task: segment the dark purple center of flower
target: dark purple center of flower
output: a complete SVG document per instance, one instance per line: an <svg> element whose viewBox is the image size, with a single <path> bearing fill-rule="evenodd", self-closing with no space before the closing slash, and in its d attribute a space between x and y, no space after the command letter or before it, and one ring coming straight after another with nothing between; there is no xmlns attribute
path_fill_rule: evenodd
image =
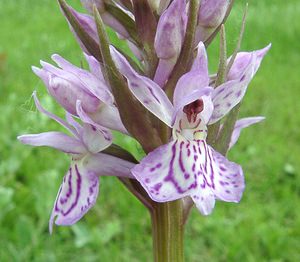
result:
<svg viewBox="0 0 300 262"><path fill-rule="evenodd" d="M183 108L183 112L186 113L188 121L191 123L191 122L195 122L197 118L197 115L203 111L204 107L203 100L201 99L199 99L187 105Z"/></svg>

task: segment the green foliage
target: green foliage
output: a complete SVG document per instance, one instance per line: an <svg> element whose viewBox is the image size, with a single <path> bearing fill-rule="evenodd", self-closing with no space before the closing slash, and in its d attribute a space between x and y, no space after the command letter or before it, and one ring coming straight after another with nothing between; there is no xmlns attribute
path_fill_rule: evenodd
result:
<svg viewBox="0 0 300 262"><path fill-rule="evenodd" d="M36 149L22 145L16 141L16 135L49 130L55 130L59 127L50 120L36 112L31 96L33 89L37 89L44 105L58 114L62 113L56 103L45 95L45 90L42 83L30 70L31 65L38 65L39 59L49 61L51 53L58 53L79 66L83 57L55 1L50 0L0 1L0 128L0 261L151 261L151 231L150 218L146 211L115 178L106 177L101 179L100 196L95 207L76 226L55 228L53 235L48 234L48 220L61 179L68 166L69 158L58 152L44 148ZM243 164L247 185L242 202L238 205L218 202L215 210L211 216L203 217L193 210L187 229L185 247L188 261L299 261L300 214L295 204L299 203L300 139L300 105L299 101L300 89L299 70L300 66L299 37L300 27L298 16L300 12L300 1L262 0L264 1L250 1L248 18L242 50L259 49L271 42L273 46L252 83L241 110L241 116L266 115L266 121L243 132L240 141L230 154L230 159ZM245 1L238 1L226 27L229 51L233 50L238 34ZM118 138L118 143L140 156L140 151L135 142ZM209 49L211 69L216 69L218 43L214 43ZM79 9L79 1L68 1Z"/></svg>

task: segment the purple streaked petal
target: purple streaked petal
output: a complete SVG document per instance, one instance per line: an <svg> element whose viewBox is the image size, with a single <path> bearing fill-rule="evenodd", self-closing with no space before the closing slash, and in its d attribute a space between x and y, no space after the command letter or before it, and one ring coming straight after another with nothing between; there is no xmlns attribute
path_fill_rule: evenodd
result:
<svg viewBox="0 0 300 262"><path fill-rule="evenodd" d="M205 175L205 179L214 194L216 198L228 202L239 202L242 196L243 191L245 186L243 172L241 166L233 162L231 162L226 158L209 146L205 144L206 157L206 161L204 167Z"/></svg>
<svg viewBox="0 0 300 262"><path fill-rule="evenodd" d="M27 144L33 146L46 146L51 147L66 153L73 154L82 154L86 152L86 149L82 143L82 142L61 132L56 132L52 131L54 132L46 132L38 134L31 134L18 136L18 140L22 142L23 144Z"/></svg>
<svg viewBox="0 0 300 262"><path fill-rule="evenodd" d="M264 117L258 116L256 117L250 117L241 119L236 122L234 129L232 134L230 143L229 148L230 149L235 145L238 140L239 137L242 130L243 129L252 125L260 122L264 120L266 118Z"/></svg>
<svg viewBox="0 0 300 262"><path fill-rule="evenodd" d="M132 172L135 177L141 184L153 200L159 202L163 202L175 200L187 196L192 195L199 189L201 185L204 185L203 191L205 188L205 184L202 168L204 161L204 150L198 150L198 141L176 140L158 148L149 154L137 165L132 170Z"/></svg>
<svg viewBox="0 0 300 262"><path fill-rule="evenodd" d="M71 125L70 125L65 121L59 117L48 111L44 109L40 103L40 102L37 97L36 92L37 91L34 91L32 97L33 95L34 101L36 106L39 111L55 121L64 127L69 131L76 137L77 135L77 133Z"/></svg>
<svg viewBox="0 0 300 262"><path fill-rule="evenodd" d="M99 152L103 150L112 144L112 136L111 131L95 123L84 111L81 105L80 101L77 101L77 112L80 118L84 123L83 125L82 138L83 142L91 153L95 153Z"/></svg>
<svg viewBox="0 0 300 262"><path fill-rule="evenodd" d="M49 229L51 234L54 221L56 225L71 225L75 223L82 218L85 213L95 204L98 194L99 188L99 180L96 173L90 171L82 167L81 163L74 161L71 166L64 178L58 193L49 222Z"/></svg>
<svg viewBox="0 0 300 262"><path fill-rule="evenodd" d="M131 91L134 95L147 109L164 122L168 125L171 125L173 106L164 92L157 84L150 79L146 77L141 76L137 73L133 69L128 62L115 48L111 46L111 53L114 60L118 68L122 74L126 77L128 81L128 85Z"/></svg>
<svg viewBox="0 0 300 262"><path fill-rule="evenodd" d="M214 110L211 118L208 124L213 124L219 120L223 117L234 107L242 100L246 92L248 85L252 79L253 73L253 63L249 63L248 67L245 70L243 75L238 79L234 80L230 80L221 85L214 89L212 95L212 99L214 106ZM255 60L254 56L252 56L252 60Z"/></svg>
<svg viewBox="0 0 300 262"><path fill-rule="evenodd" d="M262 49L250 52L242 52L238 53L230 70L228 74L228 80L233 80L241 78L245 71L246 70L248 69L250 64L252 65L252 77L254 76L258 69L262 61L262 60L271 47L271 43L269 45ZM228 62L231 58L231 56L228 60Z"/></svg>

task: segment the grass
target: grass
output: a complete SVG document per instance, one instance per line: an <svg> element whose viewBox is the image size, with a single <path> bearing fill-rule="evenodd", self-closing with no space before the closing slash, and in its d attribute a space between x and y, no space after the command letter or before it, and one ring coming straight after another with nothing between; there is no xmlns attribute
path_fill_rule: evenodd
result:
<svg viewBox="0 0 300 262"><path fill-rule="evenodd" d="M53 111L61 113L54 102L48 97L44 96L45 90L41 82L30 70L30 65L38 65L40 59L48 61L52 53L58 53L79 66L83 57L64 20L55 1L45 0L0 1L0 128L0 261L152 261L150 218L146 211L115 178L101 178L100 197L95 207L74 227L57 227L51 237L48 233L48 220L58 187L69 161L67 157L51 149L26 147L15 140L19 134L58 129L57 125L35 111L31 97L32 90L37 89L44 104ZM300 100L300 53L299 44L300 26L299 21L300 1L263 0L250 2L248 21L242 48L248 50L261 48L271 41L273 45L260 70L250 86L242 108L241 116L266 115L266 121L243 132L239 142L228 157L244 166L247 185L242 202L238 205L218 202L212 215L204 218L194 209L187 226L185 243L186 261L300 261L299 247L300 231L300 213L295 204L299 203L300 137ZM233 51L244 6L243 1L236 4L227 26L229 49ZM209 49L209 56L213 71L216 66L218 44L214 43ZM68 1L79 9L79 1Z"/></svg>

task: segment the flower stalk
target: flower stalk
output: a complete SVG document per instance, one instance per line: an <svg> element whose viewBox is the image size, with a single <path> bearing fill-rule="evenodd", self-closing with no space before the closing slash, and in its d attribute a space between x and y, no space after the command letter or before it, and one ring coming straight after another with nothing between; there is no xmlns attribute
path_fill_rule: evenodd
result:
<svg viewBox="0 0 300 262"><path fill-rule="evenodd" d="M182 199L174 201L163 203L156 203L154 208L151 213L152 225L153 248L154 260L156 262L183 262L184 260L183 242L184 234L183 206Z"/></svg>

